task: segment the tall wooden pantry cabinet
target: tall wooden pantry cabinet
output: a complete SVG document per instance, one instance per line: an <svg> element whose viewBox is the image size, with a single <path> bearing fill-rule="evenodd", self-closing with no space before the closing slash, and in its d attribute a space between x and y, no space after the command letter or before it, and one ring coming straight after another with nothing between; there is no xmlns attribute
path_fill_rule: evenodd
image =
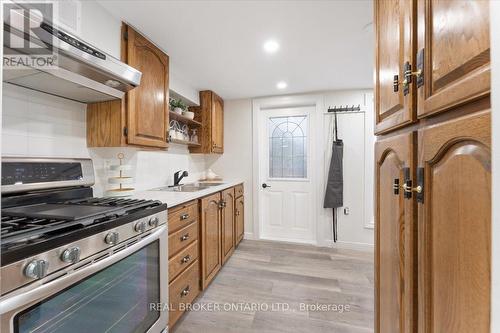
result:
<svg viewBox="0 0 500 333"><path fill-rule="evenodd" d="M490 325L491 253L491 145L489 1L439 0L375 0L376 61L375 66L375 131L378 136L375 149L376 203L375 264L375 331L381 333L439 333L443 332L466 333L487 333Z"/></svg>

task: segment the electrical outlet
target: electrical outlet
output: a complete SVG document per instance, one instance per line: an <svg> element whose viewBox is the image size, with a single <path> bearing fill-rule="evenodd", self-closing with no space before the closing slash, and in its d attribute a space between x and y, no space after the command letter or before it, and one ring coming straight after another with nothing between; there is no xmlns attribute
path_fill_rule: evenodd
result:
<svg viewBox="0 0 500 333"><path fill-rule="evenodd" d="M349 207L345 207L344 210L344 215L349 215L350 214L350 210Z"/></svg>

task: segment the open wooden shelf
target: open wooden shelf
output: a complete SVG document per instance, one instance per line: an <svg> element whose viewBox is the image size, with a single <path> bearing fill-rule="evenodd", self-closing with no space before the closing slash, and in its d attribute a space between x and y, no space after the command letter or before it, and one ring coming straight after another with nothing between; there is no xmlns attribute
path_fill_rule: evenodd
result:
<svg viewBox="0 0 500 333"><path fill-rule="evenodd" d="M202 145L200 143L196 143L184 140L174 139L170 139L169 142L171 143L182 144L194 147L198 147Z"/></svg>
<svg viewBox="0 0 500 333"><path fill-rule="evenodd" d="M169 111L170 119L173 119L179 121L179 122L187 124L192 127L201 127L202 124L199 122L188 118L184 116L173 111Z"/></svg>

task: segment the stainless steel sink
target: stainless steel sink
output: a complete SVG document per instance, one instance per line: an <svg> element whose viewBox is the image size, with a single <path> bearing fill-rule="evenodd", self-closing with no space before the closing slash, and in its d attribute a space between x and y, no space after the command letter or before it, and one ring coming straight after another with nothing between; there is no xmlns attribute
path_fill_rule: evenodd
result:
<svg viewBox="0 0 500 333"><path fill-rule="evenodd" d="M155 190L160 191L181 192L195 192L203 190L211 187L221 185L225 183L190 183L192 184L188 184L176 186L168 186L152 189Z"/></svg>
<svg viewBox="0 0 500 333"><path fill-rule="evenodd" d="M226 183L220 182L214 182L212 183L200 183L200 186L207 187L211 187L216 186L223 185Z"/></svg>

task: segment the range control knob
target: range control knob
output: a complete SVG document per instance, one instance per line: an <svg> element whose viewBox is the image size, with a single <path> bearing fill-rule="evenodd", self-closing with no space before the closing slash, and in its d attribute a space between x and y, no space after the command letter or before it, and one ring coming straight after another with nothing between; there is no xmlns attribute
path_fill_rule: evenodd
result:
<svg viewBox="0 0 500 333"><path fill-rule="evenodd" d="M80 259L80 257L81 251L79 247L72 247L63 251L63 253L61 255L61 259L63 262L70 263L75 263L79 261Z"/></svg>
<svg viewBox="0 0 500 333"><path fill-rule="evenodd" d="M34 279L40 279L46 276L49 264L46 260L33 260L26 265L24 269L24 275L29 278Z"/></svg>
<svg viewBox="0 0 500 333"><path fill-rule="evenodd" d="M105 243L110 245L114 245L118 243L119 239L119 235L118 232L110 232L106 235L105 239Z"/></svg>
<svg viewBox="0 0 500 333"><path fill-rule="evenodd" d="M156 227L159 223L159 218L157 217L152 217L149 221L149 226L154 227Z"/></svg>
<svg viewBox="0 0 500 333"><path fill-rule="evenodd" d="M134 229L137 232L143 232L145 231L147 226L146 227L146 222L144 221L140 221L135 224Z"/></svg>

